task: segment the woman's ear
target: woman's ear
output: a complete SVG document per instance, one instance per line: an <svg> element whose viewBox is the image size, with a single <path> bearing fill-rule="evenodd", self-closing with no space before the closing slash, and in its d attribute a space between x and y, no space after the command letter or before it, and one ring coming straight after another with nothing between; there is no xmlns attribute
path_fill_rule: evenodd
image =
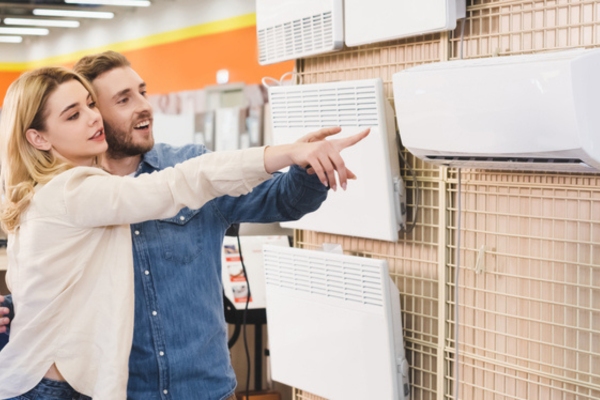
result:
<svg viewBox="0 0 600 400"><path fill-rule="evenodd" d="M28 129L26 132L26 137L29 143L35 148L39 150L45 151L49 151L52 147L51 143L47 141L47 140L42 133L35 129Z"/></svg>

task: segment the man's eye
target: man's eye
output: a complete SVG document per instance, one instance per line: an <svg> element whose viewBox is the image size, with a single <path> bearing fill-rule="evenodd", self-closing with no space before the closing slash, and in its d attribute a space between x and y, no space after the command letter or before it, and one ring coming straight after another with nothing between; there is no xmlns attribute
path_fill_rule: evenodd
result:
<svg viewBox="0 0 600 400"><path fill-rule="evenodd" d="M145 91L141 91L140 94L144 97L148 96L147 95L147 91L143 90Z"/></svg>
<svg viewBox="0 0 600 400"><path fill-rule="evenodd" d="M128 98L123 98L119 100L118 103L119 104L123 104L127 102L128 100Z"/></svg>
<svg viewBox="0 0 600 400"><path fill-rule="evenodd" d="M78 118L79 114L79 112L77 112L75 113L67 119L70 120L76 120Z"/></svg>

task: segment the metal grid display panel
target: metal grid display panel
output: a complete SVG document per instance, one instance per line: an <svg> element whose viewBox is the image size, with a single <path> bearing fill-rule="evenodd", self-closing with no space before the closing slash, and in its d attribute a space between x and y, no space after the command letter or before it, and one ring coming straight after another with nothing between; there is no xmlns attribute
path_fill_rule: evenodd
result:
<svg viewBox="0 0 600 400"><path fill-rule="evenodd" d="M460 366L461 398L481 398L482 393L495 394L494 398L527 399L596 399L600 397L600 177L546 176L546 182L532 185L530 175L503 175L466 172L462 178L461 268L459 284L460 320ZM589 181L589 186L573 185L582 179Z"/></svg>
<svg viewBox="0 0 600 400"><path fill-rule="evenodd" d="M600 4L595 0L536 0L532 1L514 0L469 0L462 42L464 58L489 57L503 55L513 55L569 48L598 46L600 42ZM451 39L451 47L450 59L459 58L461 44L460 25Z"/></svg>
<svg viewBox="0 0 600 400"><path fill-rule="evenodd" d="M593 175L465 170L461 173L461 254L459 286L459 375L461 399L498 399L583 400L600 398L600 177ZM351 254L386 258L390 263L390 271L402 293L406 346L411 365L412 399L449 399L454 397L455 321L455 288L457 225L457 169L438 168L407 155L415 168L417 183L403 167L409 201L409 213L415 210L416 186L421 187L417 228L394 244L309 232L296 232L296 246L314 249L323 243L339 243ZM468 0L463 39L460 20L454 32L351 48L333 54L299 60L298 69L304 83L377 77L382 77L387 97L392 98L391 77L395 72L419 64L460 58L473 58L522 54L576 47L596 47L600 45L600 1L577 0ZM295 399L321 399L297 388Z"/></svg>

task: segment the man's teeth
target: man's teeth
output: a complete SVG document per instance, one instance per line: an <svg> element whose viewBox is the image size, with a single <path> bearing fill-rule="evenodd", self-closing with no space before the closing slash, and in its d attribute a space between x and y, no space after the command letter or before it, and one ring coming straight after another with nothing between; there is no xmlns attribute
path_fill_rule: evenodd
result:
<svg viewBox="0 0 600 400"><path fill-rule="evenodd" d="M146 120L147 121L144 121L136 125L134 128L139 129L144 128L148 126L149 126L150 121Z"/></svg>

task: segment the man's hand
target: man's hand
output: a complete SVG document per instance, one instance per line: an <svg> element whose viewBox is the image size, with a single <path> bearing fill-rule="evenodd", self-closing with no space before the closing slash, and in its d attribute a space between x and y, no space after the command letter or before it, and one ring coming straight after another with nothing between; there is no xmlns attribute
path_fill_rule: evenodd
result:
<svg viewBox="0 0 600 400"><path fill-rule="evenodd" d="M340 186L346 190L347 179L356 179L355 175L347 169L340 153L344 149L354 145L366 137L370 133L370 128L346 138L325 140L325 138L340 132L341 128L326 128L305 136L296 142L288 145L270 146L265 151L265 168L267 172L273 172L287 166L295 164L309 169L309 173L315 173L323 184L335 190L337 187L335 173L337 171Z"/></svg>
<svg viewBox="0 0 600 400"><path fill-rule="evenodd" d="M0 307L0 333L5 333L10 322L9 318L7 316L9 313L9 309L6 307ZM4 296L0 295L0 303L3 303L5 299L4 300Z"/></svg>

